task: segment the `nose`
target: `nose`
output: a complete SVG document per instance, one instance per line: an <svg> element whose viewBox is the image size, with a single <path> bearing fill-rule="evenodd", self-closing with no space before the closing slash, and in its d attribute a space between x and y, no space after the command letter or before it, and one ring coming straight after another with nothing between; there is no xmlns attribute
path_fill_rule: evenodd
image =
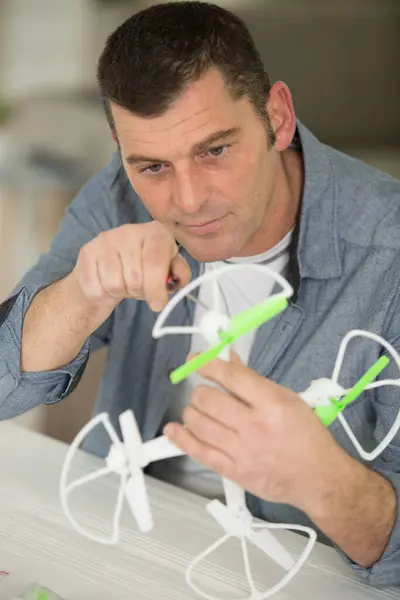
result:
<svg viewBox="0 0 400 600"><path fill-rule="evenodd" d="M196 169L188 167L185 170L175 174L174 189L173 193L174 203L182 211L189 214L194 214L198 212L206 202L208 195L204 178Z"/></svg>

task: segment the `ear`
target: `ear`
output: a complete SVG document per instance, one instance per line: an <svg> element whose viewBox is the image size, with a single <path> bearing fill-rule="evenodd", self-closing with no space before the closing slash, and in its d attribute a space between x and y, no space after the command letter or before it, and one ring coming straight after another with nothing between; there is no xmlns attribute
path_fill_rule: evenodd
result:
<svg viewBox="0 0 400 600"><path fill-rule="evenodd" d="M267 109L271 124L276 136L275 150L279 151L285 150L291 143L296 129L296 120L291 92L287 85L280 81L273 84L271 88L267 103Z"/></svg>
<svg viewBox="0 0 400 600"><path fill-rule="evenodd" d="M113 140L117 145L118 143L118 139L115 133L112 133L111 136Z"/></svg>

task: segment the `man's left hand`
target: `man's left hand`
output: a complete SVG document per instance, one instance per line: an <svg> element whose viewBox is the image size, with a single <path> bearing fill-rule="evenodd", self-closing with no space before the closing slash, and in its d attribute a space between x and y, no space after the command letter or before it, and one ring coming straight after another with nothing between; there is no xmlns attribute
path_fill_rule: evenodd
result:
<svg viewBox="0 0 400 600"><path fill-rule="evenodd" d="M220 386L203 385L194 389L191 400L184 413L184 425L170 422L165 429L167 437L184 452L222 476L234 481L251 493L265 500L290 504L312 515L342 475L348 475L352 466L352 460L336 442L328 430L322 425L308 405L295 393L259 375L242 364L236 357L230 362L215 360L198 372L201 376Z"/></svg>

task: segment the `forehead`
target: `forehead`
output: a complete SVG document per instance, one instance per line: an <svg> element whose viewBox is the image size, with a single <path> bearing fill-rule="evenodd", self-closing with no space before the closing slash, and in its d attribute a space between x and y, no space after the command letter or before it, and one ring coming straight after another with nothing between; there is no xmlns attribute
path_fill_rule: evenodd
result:
<svg viewBox="0 0 400 600"><path fill-rule="evenodd" d="M217 131L242 126L246 118L255 117L253 106L247 98L237 100L233 99L219 72L213 69L208 72L197 81L189 85L182 95L173 103L164 114L153 118L146 118L140 117L112 103L112 111L119 140L122 148L127 151L138 150L142 152L152 152L156 148L166 148L193 145Z"/></svg>

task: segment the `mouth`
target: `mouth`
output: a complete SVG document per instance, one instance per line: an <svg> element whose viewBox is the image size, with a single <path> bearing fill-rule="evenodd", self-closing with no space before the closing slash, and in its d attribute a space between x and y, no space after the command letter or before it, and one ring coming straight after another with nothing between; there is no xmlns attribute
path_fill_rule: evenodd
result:
<svg viewBox="0 0 400 600"><path fill-rule="evenodd" d="M215 219L211 220L188 225L180 223L179 227L188 232L189 234L198 236L205 235L216 232L220 228L222 223L227 215L223 215L225 216Z"/></svg>

